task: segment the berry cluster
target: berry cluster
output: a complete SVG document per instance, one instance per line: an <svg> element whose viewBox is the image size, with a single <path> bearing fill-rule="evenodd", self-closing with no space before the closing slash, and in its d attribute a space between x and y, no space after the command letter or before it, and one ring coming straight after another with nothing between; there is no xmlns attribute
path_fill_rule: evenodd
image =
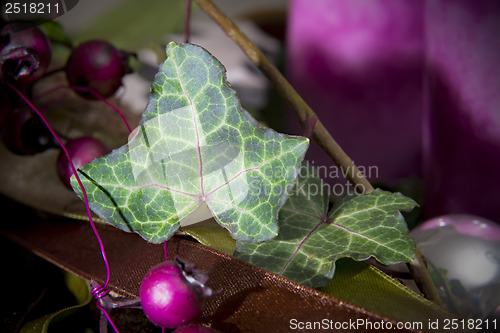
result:
<svg viewBox="0 0 500 333"><path fill-rule="evenodd" d="M51 64L52 50L49 38L38 28L27 23L13 22L3 26L0 31L0 137L7 149L18 155L33 155L58 146L49 130L24 99L31 101L33 86L43 78ZM68 87L85 99L107 98L113 95L121 85L122 77L131 71L128 65L129 53L121 51L105 40L92 40L82 43L73 49L63 69L66 75ZM91 137L70 138L66 143L76 169L97 157L107 154L110 150L102 141ZM68 187L70 178L73 173L65 156L61 153L57 165L60 178Z"/></svg>

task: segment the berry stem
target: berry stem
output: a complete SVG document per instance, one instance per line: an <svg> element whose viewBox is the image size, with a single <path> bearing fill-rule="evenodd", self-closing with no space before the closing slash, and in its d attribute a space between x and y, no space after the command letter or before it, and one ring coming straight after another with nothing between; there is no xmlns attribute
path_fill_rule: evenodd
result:
<svg viewBox="0 0 500 333"><path fill-rule="evenodd" d="M96 305L100 310L102 315L104 315L107 320L112 327L115 331L116 333L120 333L119 332L116 326L105 309L99 304L99 300L96 304ZM101 328L102 330L102 327ZM107 329L106 330L107 332Z"/></svg>
<svg viewBox="0 0 500 333"><path fill-rule="evenodd" d="M184 29L185 43L189 43L190 39L190 28L191 8L191 0L185 0L185 10L184 25Z"/></svg>

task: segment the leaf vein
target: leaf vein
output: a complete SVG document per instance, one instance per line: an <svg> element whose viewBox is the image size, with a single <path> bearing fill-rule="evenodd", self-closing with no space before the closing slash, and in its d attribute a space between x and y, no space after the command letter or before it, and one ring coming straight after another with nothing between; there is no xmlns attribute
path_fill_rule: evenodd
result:
<svg viewBox="0 0 500 333"><path fill-rule="evenodd" d="M193 102L191 98L185 89L184 85L180 76L180 71L178 66L174 61L174 65L177 69L179 84L183 92L187 99L190 106L193 121L194 125L196 140L196 146L199 163L199 167L200 187L201 195L204 199L205 196L204 194L203 183L203 165L201 155L200 139L198 129L195 110Z"/></svg>

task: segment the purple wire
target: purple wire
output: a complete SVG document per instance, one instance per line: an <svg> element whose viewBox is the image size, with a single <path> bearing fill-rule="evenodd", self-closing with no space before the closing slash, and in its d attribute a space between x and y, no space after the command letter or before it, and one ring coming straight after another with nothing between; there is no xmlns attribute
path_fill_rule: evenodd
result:
<svg viewBox="0 0 500 333"><path fill-rule="evenodd" d="M96 304L96 305L101 311L105 316L109 323L115 331L115 332L119 333L118 329L117 328L107 312L99 303L99 300Z"/></svg>
<svg viewBox="0 0 500 333"><path fill-rule="evenodd" d="M109 293L107 288L110 278L110 272L109 263L105 252L103 243L92 218L86 191L79 177L70 155L65 146L40 111L14 86L11 83L7 82L10 88L14 90L23 100L40 118L60 146L64 153L74 174L83 195L87 214L92 229L98 241L101 253L106 269L106 280L104 285L98 286L91 291L92 294L97 300ZM119 332L106 312L98 305L98 306L104 313L111 325L117 333Z"/></svg>

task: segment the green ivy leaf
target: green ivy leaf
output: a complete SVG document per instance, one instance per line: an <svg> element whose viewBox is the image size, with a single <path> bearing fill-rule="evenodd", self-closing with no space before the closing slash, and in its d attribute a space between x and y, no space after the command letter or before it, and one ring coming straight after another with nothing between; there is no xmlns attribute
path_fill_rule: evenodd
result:
<svg viewBox="0 0 500 333"><path fill-rule="evenodd" d="M305 138L288 136L260 126L241 106L235 92L225 80L225 68L203 48L190 44L179 45L172 42L167 47L167 59L162 64L153 84L149 102L139 126L130 137L128 144L86 165L79 171L90 201L91 209L103 219L122 230L136 232L150 242L159 243L169 239L178 228L213 216L220 225L228 230L234 239L252 242L269 240L278 234L277 218L279 209L283 206L296 179L309 141ZM73 178L73 188L81 196L81 192Z"/></svg>
<svg viewBox="0 0 500 333"><path fill-rule="evenodd" d="M349 303L377 313L382 316L386 316L395 320L405 322L428 322L430 318L441 318L450 318L451 314L441 307L425 298L421 295L411 290L405 285L394 279L368 263L356 261L348 258L343 258L336 261L335 278L331 280L324 286L317 289L322 292L330 295Z"/></svg>
<svg viewBox="0 0 500 333"><path fill-rule="evenodd" d="M415 202L399 193L393 193L377 190L369 194L351 197L341 201L332 212L328 214L328 189L318 177L316 169L305 163L296 185L293 189L287 202L279 213L280 233L274 240L259 244L253 244L238 241L235 256L258 266L306 285L314 287L324 285L333 277L336 258L349 257L359 260L365 260L372 256L384 264L391 264L404 261L409 262L414 258L414 243L408 235L408 229L400 211L407 211L416 206Z"/></svg>
<svg viewBox="0 0 500 333"><path fill-rule="evenodd" d="M207 246L211 248L222 252L229 255L233 255L234 251L235 251L236 241L231 237L229 232L225 229L221 228L214 219L210 219L204 221L181 228L180 231L192 237L202 244Z"/></svg>

